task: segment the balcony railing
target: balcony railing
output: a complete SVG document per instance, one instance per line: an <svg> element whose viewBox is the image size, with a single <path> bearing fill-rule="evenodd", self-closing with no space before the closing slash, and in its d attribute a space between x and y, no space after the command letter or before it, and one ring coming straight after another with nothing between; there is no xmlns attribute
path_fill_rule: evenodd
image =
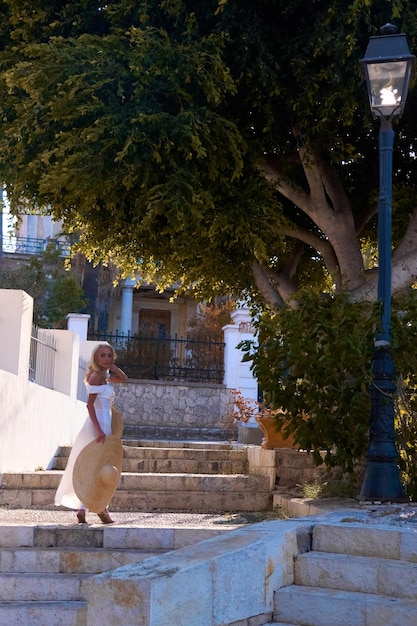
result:
<svg viewBox="0 0 417 626"><path fill-rule="evenodd" d="M117 354L117 363L125 372L129 378L137 379L182 381L223 384L224 376L224 342L204 341L190 338L143 336L117 333L112 334L97 332L88 334L88 340L99 341L106 341L112 345Z"/></svg>
<svg viewBox="0 0 417 626"><path fill-rule="evenodd" d="M2 237L2 251L8 253L16 253L32 255L40 254L45 251L48 245L53 244L59 251L61 256L69 256L70 252L70 245L67 243L57 239L46 239L15 236L17 237Z"/></svg>

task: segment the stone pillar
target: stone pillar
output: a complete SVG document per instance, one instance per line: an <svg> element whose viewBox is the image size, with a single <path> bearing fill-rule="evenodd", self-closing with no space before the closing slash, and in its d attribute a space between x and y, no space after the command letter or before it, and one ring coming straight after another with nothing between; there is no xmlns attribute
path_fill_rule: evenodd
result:
<svg viewBox="0 0 417 626"><path fill-rule="evenodd" d="M67 329L73 331L79 335L81 341L85 341L87 338L88 326L88 322L91 316L89 314L69 313L67 316Z"/></svg>
<svg viewBox="0 0 417 626"><path fill-rule="evenodd" d="M224 384L229 389L234 389L240 392L243 397L249 401L255 403L258 399L258 380L254 377L250 367L250 362L242 362L243 353L237 347L241 341L248 340L255 340L255 334L253 328L249 309L246 307L242 307L231 313L233 323L223 327L225 343L225 369ZM262 439L262 433L254 416L247 423L239 422L239 440L244 443L260 443Z"/></svg>
<svg viewBox="0 0 417 626"><path fill-rule="evenodd" d="M121 313L120 332L124 334L128 334L132 332L132 323L133 301L133 291L136 284L135 280L128 278L124 281L122 289Z"/></svg>

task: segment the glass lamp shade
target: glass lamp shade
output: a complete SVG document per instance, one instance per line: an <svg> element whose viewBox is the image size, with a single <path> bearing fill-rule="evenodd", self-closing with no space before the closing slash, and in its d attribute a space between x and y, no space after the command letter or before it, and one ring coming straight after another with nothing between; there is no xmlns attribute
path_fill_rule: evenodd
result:
<svg viewBox="0 0 417 626"><path fill-rule="evenodd" d="M395 34L381 35L370 38L365 56L361 61L365 74L371 110L374 118L390 118L402 116L406 100L411 76L414 68L415 56L410 54L405 34Z"/></svg>

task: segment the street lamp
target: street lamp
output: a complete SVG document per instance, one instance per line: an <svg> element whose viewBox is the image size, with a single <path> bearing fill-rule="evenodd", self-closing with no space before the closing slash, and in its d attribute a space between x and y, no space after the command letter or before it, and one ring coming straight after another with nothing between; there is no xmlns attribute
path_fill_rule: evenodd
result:
<svg viewBox="0 0 417 626"><path fill-rule="evenodd" d="M392 163L394 136L392 122L393 118L402 116L405 104L411 75L413 71L415 58L410 53L405 35L394 25L387 24L379 30L379 35L370 38L364 58L360 61L365 73L371 110L374 118L380 119L379 144L379 161L378 240L378 299L382 307L380 327L375 337L372 367L370 442L366 456L367 462L364 478L359 498L363 500L378 501L402 501L407 500L400 479L398 464L398 454L395 443L394 419L395 367L390 353L391 333L391 248Z"/></svg>

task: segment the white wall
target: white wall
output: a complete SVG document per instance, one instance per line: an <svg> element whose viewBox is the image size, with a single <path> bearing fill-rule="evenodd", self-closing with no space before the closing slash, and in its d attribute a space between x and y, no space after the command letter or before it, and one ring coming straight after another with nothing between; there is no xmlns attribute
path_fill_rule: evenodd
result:
<svg viewBox="0 0 417 626"><path fill-rule="evenodd" d="M0 370L5 370L27 379L28 375L30 344L30 338L33 315L33 299L25 292L21 290L7 290L1 289L0 294ZM29 334L29 343L26 339Z"/></svg>
<svg viewBox="0 0 417 626"><path fill-rule="evenodd" d="M39 467L46 469L51 466L56 451L59 445L71 445L87 416L85 404L62 393L45 388L29 381L25 381L8 372L0 371L0 473L12 471L17 472L32 471Z"/></svg>
<svg viewBox="0 0 417 626"><path fill-rule="evenodd" d="M78 367L80 357L88 362L93 347L99 342L84 341L75 331L49 330L55 336L57 350L55 362L54 391L28 381L30 347L33 313L33 299L21 290L0 290L0 473L8 471L32 471L37 467L48 468L53 461L54 454L60 445L71 445L87 415L85 403L77 400ZM249 310L240 309L232 314L233 323L225 328L226 351L225 366L226 371L225 382L227 389L234 388L240 390L245 398L256 399L257 382L253 377L248 364L241 362L242 352L236 348L240 340L254 337L251 331ZM254 429L260 434L257 422L245 424L243 430Z"/></svg>
<svg viewBox="0 0 417 626"><path fill-rule="evenodd" d="M21 290L0 290L0 473L8 471L32 471L37 467L47 468L52 463L54 455L59 445L71 445L75 437L87 415L85 404L77 400L78 357L80 343L79 338L71 331L49 331L56 336L58 350L55 365L55 391L28 381L30 345L33 313L33 299Z"/></svg>

